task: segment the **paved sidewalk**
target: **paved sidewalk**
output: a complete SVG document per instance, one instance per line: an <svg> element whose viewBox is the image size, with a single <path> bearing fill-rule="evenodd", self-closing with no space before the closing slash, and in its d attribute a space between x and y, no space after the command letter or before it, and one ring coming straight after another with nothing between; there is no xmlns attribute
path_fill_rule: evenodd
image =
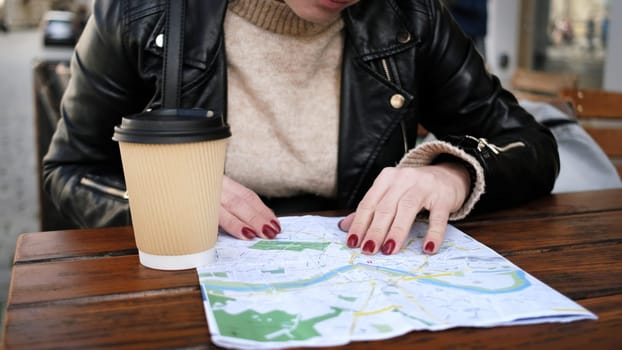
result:
<svg viewBox="0 0 622 350"><path fill-rule="evenodd" d="M10 274L17 236L22 233L39 231L38 184L36 176L37 167L34 117L33 70L35 61L48 57L52 58L69 56L67 49L43 50L40 35L35 29L24 31L13 31L8 34L0 33L0 181L0 314L0 327L2 322L10 280Z"/></svg>

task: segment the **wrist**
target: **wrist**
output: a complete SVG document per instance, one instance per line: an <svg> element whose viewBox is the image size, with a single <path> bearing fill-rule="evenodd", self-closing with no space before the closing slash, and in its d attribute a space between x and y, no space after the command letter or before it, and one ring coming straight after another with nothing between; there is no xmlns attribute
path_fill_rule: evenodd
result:
<svg viewBox="0 0 622 350"><path fill-rule="evenodd" d="M464 200L470 197L474 187L477 178L476 172L472 165L460 158L447 153L443 153L436 157L431 164L442 167L451 173L453 177L455 177L463 190L465 195Z"/></svg>

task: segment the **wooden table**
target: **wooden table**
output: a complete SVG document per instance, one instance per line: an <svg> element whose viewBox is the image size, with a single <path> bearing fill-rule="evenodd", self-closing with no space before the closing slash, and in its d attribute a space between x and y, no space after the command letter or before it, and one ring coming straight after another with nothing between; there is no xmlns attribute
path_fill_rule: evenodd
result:
<svg viewBox="0 0 622 350"><path fill-rule="evenodd" d="M3 347L7 349L80 348L108 347L119 348L218 348L211 344L195 270L167 272L148 269L139 264L131 228L119 228L61 231L22 234L18 239L3 333ZM562 348L593 349L622 348L622 190L601 191L561 194L542 198L519 208L474 217L455 225L503 255L536 277L597 314L600 320L480 329L474 328L459 328L438 332L414 332L387 341L351 343L345 347L353 349L472 348L558 349Z"/></svg>

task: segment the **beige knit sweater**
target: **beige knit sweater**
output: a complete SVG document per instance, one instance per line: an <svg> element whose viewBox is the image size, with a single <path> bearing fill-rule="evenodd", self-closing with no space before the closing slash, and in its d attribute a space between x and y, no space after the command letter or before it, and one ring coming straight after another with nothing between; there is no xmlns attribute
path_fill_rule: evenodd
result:
<svg viewBox="0 0 622 350"><path fill-rule="evenodd" d="M336 195L336 188L341 64L343 44L343 23L341 19L325 25L314 24L297 17L284 3L273 0L236 0L230 2L225 21L225 41L228 66L228 120L232 133L227 152L225 172L228 176L264 196L285 197L305 193L311 193L331 198ZM464 159L475 167L477 178L470 196L461 209L452 215L450 219L459 219L467 215L484 191L483 170L475 159L459 149L447 143L439 141L422 145L406 154L398 166L421 166L429 164L439 153L449 153Z"/></svg>
<svg viewBox="0 0 622 350"><path fill-rule="evenodd" d="M335 197L336 184L338 122L341 57L343 42L343 22L339 20L327 25L317 25L300 19L285 4L271 0L239 0L231 2L225 21L225 40L228 65L228 119L232 134L227 154L225 171L227 175L258 193L267 196L290 196L302 193L312 193L327 197Z"/></svg>

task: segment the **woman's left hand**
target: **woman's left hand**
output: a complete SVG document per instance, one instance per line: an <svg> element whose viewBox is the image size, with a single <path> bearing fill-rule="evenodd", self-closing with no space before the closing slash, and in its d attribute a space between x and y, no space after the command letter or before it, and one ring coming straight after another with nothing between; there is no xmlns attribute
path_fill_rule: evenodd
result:
<svg viewBox="0 0 622 350"><path fill-rule="evenodd" d="M388 255L399 252L410 231L417 214L424 209L429 210L429 226L423 242L423 252L430 254L437 252L443 242L449 215L461 208L469 193L470 185L470 177L464 165L456 162L448 162L434 165L411 168L399 168L391 167L383 169L359 204L355 212L347 216L340 224L341 229L348 232L346 240L348 246L352 248L361 246L364 254L374 254L380 250L383 254Z"/></svg>

